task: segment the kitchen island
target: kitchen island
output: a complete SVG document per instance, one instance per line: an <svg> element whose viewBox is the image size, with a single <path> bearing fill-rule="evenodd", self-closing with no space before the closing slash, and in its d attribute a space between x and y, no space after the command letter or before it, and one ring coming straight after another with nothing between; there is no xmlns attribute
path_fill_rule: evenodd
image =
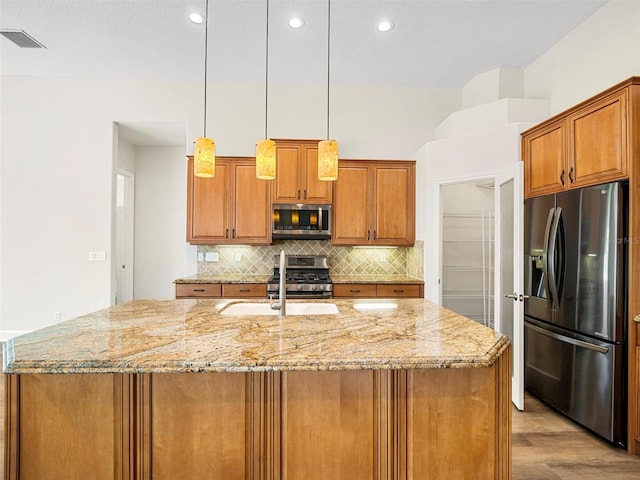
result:
<svg viewBox="0 0 640 480"><path fill-rule="evenodd" d="M5 478L179 479L374 479L511 478L510 344L507 338L468 319L422 299L334 300L338 314L271 315L231 316L236 300L210 300L132 301L77 318L11 340L3 346L6 402Z"/></svg>

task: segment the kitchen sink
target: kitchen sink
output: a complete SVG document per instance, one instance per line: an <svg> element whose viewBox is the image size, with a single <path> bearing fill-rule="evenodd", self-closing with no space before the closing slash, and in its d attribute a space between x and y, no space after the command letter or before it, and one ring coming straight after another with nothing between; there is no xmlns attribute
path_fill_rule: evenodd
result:
<svg viewBox="0 0 640 480"><path fill-rule="evenodd" d="M238 303L230 303L219 312L223 315L243 316L268 315L278 315L279 311L271 308L269 303L259 303L242 302ZM311 315L334 314L338 314L338 309L336 305L332 303L286 303L286 316L297 315Z"/></svg>

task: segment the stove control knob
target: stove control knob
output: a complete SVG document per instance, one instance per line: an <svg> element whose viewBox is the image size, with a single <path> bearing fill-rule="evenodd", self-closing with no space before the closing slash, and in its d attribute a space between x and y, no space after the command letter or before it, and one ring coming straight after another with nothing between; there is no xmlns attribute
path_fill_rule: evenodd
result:
<svg viewBox="0 0 640 480"><path fill-rule="evenodd" d="M297 290L300 290L298 291L302 290L303 286L300 284L297 285Z"/></svg>
<svg viewBox="0 0 640 480"><path fill-rule="evenodd" d="M313 285L312 288L313 291L315 291L319 288L318 287L317 285Z"/></svg>

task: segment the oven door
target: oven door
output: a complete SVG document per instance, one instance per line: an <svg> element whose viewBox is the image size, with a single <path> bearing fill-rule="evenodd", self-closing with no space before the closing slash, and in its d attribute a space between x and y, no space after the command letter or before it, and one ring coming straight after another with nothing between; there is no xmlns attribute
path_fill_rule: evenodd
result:
<svg viewBox="0 0 640 480"><path fill-rule="evenodd" d="M626 410L624 406L624 345L597 340L525 317L525 378L526 388L540 398L583 425L611 442L623 444L625 439Z"/></svg>

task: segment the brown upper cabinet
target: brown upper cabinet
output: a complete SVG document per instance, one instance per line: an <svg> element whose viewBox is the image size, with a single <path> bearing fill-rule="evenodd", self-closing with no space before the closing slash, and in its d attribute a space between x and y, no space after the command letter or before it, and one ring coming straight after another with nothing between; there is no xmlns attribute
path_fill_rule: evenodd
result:
<svg viewBox="0 0 640 480"><path fill-rule="evenodd" d="M255 171L255 159L242 157L216 157L216 176L212 178L201 178L193 176L193 157L188 158L187 204L187 241L194 245L217 244L231 244L262 245L271 243L271 225L270 221L271 207L271 182L257 179Z"/></svg>
<svg viewBox="0 0 640 480"><path fill-rule="evenodd" d="M338 178L334 187L333 206L332 244L341 245L412 246L415 240L415 161L340 160Z"/></svg>
<svg viewBox="0 0 640 480"><path fill-rule="evenodd" d="M629 106L629 97L628 86L618 87L609 90L522 133L522 151L525 173L525 198L627 178L628 174L629 152L628 146L629 128L628 116Z"/></svg>
<svg viewBox="0 0 640 480"><path fill-rule="evenodd" d="M318 150L318 140L276 140L276 177L274 181L273 198L273 203L295 203L330 204L332 199L332 182L318 180L317 164Z"/></svg>

